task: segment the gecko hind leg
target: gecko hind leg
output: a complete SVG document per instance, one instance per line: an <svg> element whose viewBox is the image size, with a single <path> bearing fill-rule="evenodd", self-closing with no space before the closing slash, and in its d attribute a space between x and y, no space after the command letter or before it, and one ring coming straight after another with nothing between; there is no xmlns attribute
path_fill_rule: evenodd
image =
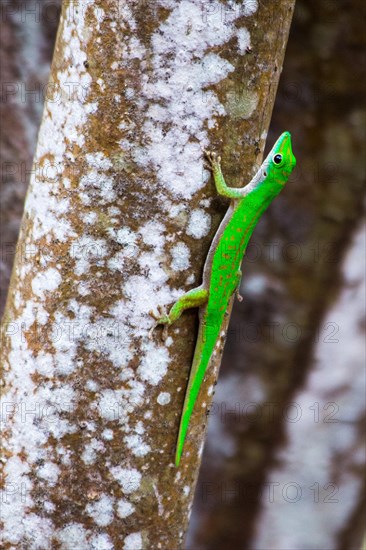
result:
<svg viewBox="0 0 366 550"><path fill-rule="evenodd" d="M241 302L243 301L243 297L240 293L240 284L242 276L242 272L240 268L237 273L237 284L235 292L237 298L239 302Z"/></svg>
<svg viewBox="0 0 366 550"><path fill-rule="evenodd" d="M173 305L168 315L160 306L159 311L159 316L157 316L152 312L149 313L155 318L156 322L149 332L149 335L151 339L154 329L160 324L164 325L163 337L166 338L168 326L174 323L182 314L185 310L190 308L199 307L207 303L208 297L208 290L201 286L191 290L178 299L176 303Z"/></svg>

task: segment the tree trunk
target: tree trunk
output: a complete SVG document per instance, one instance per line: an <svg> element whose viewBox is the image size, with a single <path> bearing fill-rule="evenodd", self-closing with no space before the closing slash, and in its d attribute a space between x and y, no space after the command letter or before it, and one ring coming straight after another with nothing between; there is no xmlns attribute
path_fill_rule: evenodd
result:
<svg viewBox="0 0 366 550"><path fill-rule="evenodd" d="M210 416L207 441L193 510L194 518L188 540L189 548L211 550L236 548L251 549L309 550L315 548L338 550L360 549L365 513L364 486L363 425L365 416L364 367L365 306L362 291L365 274L361 235L363 218L365 137L364 82L359 77L359 67L363 64L364 35L358 1L339 3L298 0L296 7L270 131L273 136L286 127L292 133L297 165L292 181L273 204L254 234L243 265L242 294L245 300L234 307L220 378Z"/></svg>
<svg viewBox="0 0 366 550"><path fill-rule="evenodd" d="M0 315L4 309L11 271L14 260L16 244L24 203L24 199L30 175L38 130L42 115L44 96L48 78L52 53L59 16L59 0L44 4L38 0L13 0L2 3L0 7L1 20L0 47L1 63L0 67L1 91L0 114L2 123L0 127L1 180L0 197L0 240L1 248L0 271Z"/></svg>
<svg viewBox="0 0 366 550"><path fill-rule="evenodd" d="M203 167L202 147L219 150L227 180L236 185L247 183L261 160L293 10L293 0L259 5L253 1L230 5L192 1L122 2L107 0L82 4L64 3L53 60L46 101L4 317L3 334L4 388L2 398L4 429L3 548L124 548L179 548L183 543L203 446L205 419L220 360L218 355L201 389L181 466L176 470L173 460L179 422L196 336L196 311L186 313L162 343L157 330L152 341L147 336L153 321L148 311L171 304L177 296L200 283L205 255L227 205L216 199L214 187Z"/></svg>

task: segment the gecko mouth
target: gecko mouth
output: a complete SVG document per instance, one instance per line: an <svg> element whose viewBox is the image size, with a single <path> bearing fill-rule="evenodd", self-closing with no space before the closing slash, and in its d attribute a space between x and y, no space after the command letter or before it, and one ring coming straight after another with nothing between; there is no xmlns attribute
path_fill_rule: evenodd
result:
<svg viewBox="0 0 366 550"><path fill-rule="evenodd" d="M292 171L296 165L296 159L293 153L292 147L291 136L290 132L285 132L281 135L282 139L277 150L281 153L287 158L285 165L287 170Z"/></svg>

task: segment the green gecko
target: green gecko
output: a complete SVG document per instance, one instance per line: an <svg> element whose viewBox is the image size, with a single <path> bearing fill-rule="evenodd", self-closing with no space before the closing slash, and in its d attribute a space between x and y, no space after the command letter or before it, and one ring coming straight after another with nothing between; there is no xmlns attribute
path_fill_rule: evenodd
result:
<svg viewBox="0 0 366 550"><path fill-rule="evenodd" d="M232 188L227 186L221 170L221 158L214 153L206 152L218 194L231 199L231 204L212 241L204 267L202 284L186 293L173 305L168 315L159 307L160 317L153 315L157 322L152 329L163 323L165 333L168 326L175 322L187 308L200 307L199 313L200 325L181 418L176 450L175 465L179 466L190 420L205 373L218 340L226 311L232 296L235 292L240 301L239 287L242 274L240 267L249 240L256 225L264 211L283 188L296 164L292 149L290 132L284 132L279 138L258 171L249 184L241 188Z"/></svg>

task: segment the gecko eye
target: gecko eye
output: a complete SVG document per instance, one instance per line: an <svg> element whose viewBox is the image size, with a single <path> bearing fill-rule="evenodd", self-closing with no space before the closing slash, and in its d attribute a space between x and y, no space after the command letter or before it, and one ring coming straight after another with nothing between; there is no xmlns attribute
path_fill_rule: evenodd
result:
<svg viewBox="0 0 366 550"><path fill-rule="evenodd" d="M278 165L282 162L282 158L283 158L281 154L275 154L273 158L273 162L277 165Z"/></svg>

